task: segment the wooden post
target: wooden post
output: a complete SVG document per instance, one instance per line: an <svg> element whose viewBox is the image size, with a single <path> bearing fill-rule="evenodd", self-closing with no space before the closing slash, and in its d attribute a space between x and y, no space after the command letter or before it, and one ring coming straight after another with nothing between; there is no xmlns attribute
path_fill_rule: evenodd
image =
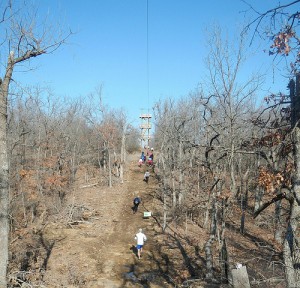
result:
<svg viewBox="0 0 300 288"><path fill-rule="evenodd" d="M236 288L251 288L247 271L246 266L240 266L236 269L232 269L232 273L233 287Z"/></svg>

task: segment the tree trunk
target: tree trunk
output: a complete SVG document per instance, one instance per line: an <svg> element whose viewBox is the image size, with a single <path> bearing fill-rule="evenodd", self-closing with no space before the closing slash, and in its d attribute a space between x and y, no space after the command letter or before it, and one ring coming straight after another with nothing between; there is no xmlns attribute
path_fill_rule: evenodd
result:
<svg viewBox="0 0 300 288"><path fill-rule="evenodd" d="M240 224L240 233L243 234L244 234L245 224L245 210L247 209L248 203L248 178L249 170L248 168L246 172L243 176L242 174L242 170L240 173L241 180L240 193L240 198L241 196L240 203L242 212Z"/></svg>
<svg viewBox="0 0 300 288"><path fill-rule="evenodd" d="M181 205L184 197L183 180L183 162L182 143L180 140L179 147L179 187L178 200L178 204Z"/></svg>
<svg viewBox="0 0 300 288"><path fill-rule="evenodd" d="M206 207L204 219L203 226L206 229L208 226L209 215L210 205L210 193L208 199L206 203Z"/></svg>
<svg viewBox="0 0 300 288"><path fill-rule="evenodd" d="M77 143L74 143L72 156L71 159L71 168L70 166L71 173L70 182L73 183L75 182L76 175L77 169L76 161L77 153L76 154L77 147Z"/></svg>
<svg viewBox="0 0 300 288"><path fill-rule="evenodd" d="M175 172L171 171L171 175L172 191L172 207L175 208L177 204L177 200L176 191L175 178L174 173Z"/></svg>
<svg viewBox="0 0 300 288"><path fill-rule="evenodd" d="M254 202L254 212L258 210L262 203L263 190L261 186L259 185L257 185L255 189ZM259 167L261 164L261 156L259 155L257 155L255 166L255 167Z"/></svg>
<svg viewBox="0 0 300 288"><path fill-rule="evenodd" d="M228 254L226 242L225 238L226 222L227 203L228 199L222 199L221 214L221 224L220 243L220 252L219 259L221 272L222 282L227 283L228 281L228 263Z"/></svg>
<svg viewBox="0 0 300 288"><path fill-rule="evenodd" d="M12 75L14 64L14 54L11 52L8 59L8 64L6 69L6 73L3 81L0 85L0 256L0 288L7 288L7 279L6 279L8 260L8 249L9 227L8 211L9 209L9 179L8 175L9 171L7 147L7 101L9 85Z"/></svg>
<svg viewBox="0 0 300 288"><path fill-rule="evenodd" d="M254 212L258 210L261 206L262 204L262 200L264 193L263 188L261 186L257 186L255 190L255 199L254 208Z"/></svg>
<svg viewBox="0 0 300 288"><path fill-rule="evenodd" d="M286 276L289 288L292 287L300 287L300 235L300 131L299 127L295 127L293 135L294 149L295 172L293 180L293 198L291 204L290 219L284 245L284 259L286 271Z"/></svg>
<svg viewBox="0 0 300 288"><path fill-rule="evenodd" d="M216 229L217 229L216 216L217 209L216 208L216 199L215 192L213 192L212 195L211 217L210 234L209 238L205 245L204 250L205 248L206 262L206 279L208 280L212 280L214 279L213 268L213 258L212 245L215 239Z"/></svg>
<svg viewBox="0 0 300 288"><path fill-rule="evenodd" d="M120 182L123 183L124 183L124 167L123 167L125 163L126 159L125 160L126 154L126 133L125 135L126 129L124 124L124 126L122 136L120 159Z"/></svg>
<svg viewBox="0 0 300 288"><path fill-rule="evenodd" d="M161 160L163 168L163 196L162 194L163 202L163 223L162 228L164 232L167 226L167 197L166 192L167 194L166 181L166 170L165 163L163 158L161 158Z"/></svg>
<svg viewBox="0 0 300 288"><path fill-rule="evenodd" d="M104 145L103 154L102 158L103 156L103 169L106 173L107 167L107 155L108 151L107 150L106 145Z"/></svg>
<svg viewBox="0 0 300 288"><path fill-rule="evenodd" d="M283 229L282 220L281 220L283 217L283 211L281 202L283 202L280 200L275 202L275 225L274 238L278 243L282 243L283 235Z"/></svg>
<svg viewBox="0 0 300 288"><path fill-rule="evenodd" d="M231 148L230 165L230 190L234 198L236 198L237 194L236 182L235 177L235 169L234 160L235 162L234 152L235 148L233 143L231 143Z"/></svg>
<svg viewBox="0 0 300 288"><path fill-rule="evenodd" d="M111 154L109 150L109 148L107 149L108 153L108 164L109 180L109 186L111 189L112 185L112 173L111 158Z"/></svg>
<svg viewBox="0 0 300 288"><path fill-rule="evenodd" d="M229 268L228 265L228 252L227 248L226 241L227 240L223 239L221 248L220 253L220 259L221 273L222 283L228 283Z"/></svg>
<svg viewBox="0 0 300 288"><path fill-rule="evenodd" d="M164 232L167 226L167 202L166 204L167 200L166 189L166 184L165 184L166 182L165 175L164 173L163 186L163 230Z"/></svg>
<svg viewBox="0 0 300 288"><path fill-rule="evenodd" d="M294 158L294 162L295 170L292 185L292 193L290 201L290 214L289 223L284 243L284 260L286 272L286 277L289 288L294 287L300 287L300 215L300 127L300 79L300 74L296 74L296 88L294 94L294 86L290 85L292 114L292 123L293 135L292 133L294 148L293 146Z"/></svg>

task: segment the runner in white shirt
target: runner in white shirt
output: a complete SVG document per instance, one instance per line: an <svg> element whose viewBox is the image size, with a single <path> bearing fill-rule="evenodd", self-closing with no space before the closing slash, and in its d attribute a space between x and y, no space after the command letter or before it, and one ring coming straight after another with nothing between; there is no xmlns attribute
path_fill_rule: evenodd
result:
<svg viewBox="0 0 300 288"><path fill-rule="evenodd" d="M144 175L144 180L147 184L150 176L150 174L148 170L147 170Z"/></svg>
<svg viewBox="0 0 300 288"><path fill-rule="evenodd" d="M141 228L140 228L138 233L135 235L135 239L137 242L137 246L136 246L138 253L138 257L140 260L141 256L142 250L144 243L147 239L146 235L143 233Z"/></svg>

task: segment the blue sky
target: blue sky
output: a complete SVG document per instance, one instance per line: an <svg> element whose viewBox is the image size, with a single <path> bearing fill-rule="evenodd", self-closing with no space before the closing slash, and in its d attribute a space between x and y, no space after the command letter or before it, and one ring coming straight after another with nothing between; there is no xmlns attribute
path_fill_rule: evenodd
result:
<svg viewBox="0 0 300 288"><path fill-rule="evenodd" d="M55 94L74 98L87 95L99 85L103 85L103 101L109 107L118 109L123 108L128 114L129 122L138 123L142 109L151 109L154 102L168 97L177 98L187 95L197 87L205 72L204 59L207 55L205 30L217 23L223 28L227 29L229 33L235 33L245 21L245 15L242 11L247 10L247 6L241 0L148 0L148 50L147 46L147 0L44 0L36 2L40 8L40 18L46 10L53 22L66 30L71 29L75 34L68 40L68 44L51 54L38 57L31 63L38 69L25 73L17 73L13 76L24 85L46 85L51 86ZM253 52L257 52L255 58L250 60L252 64L246 69L249 73L258 68L271 71L271 59L253 46ZM270 0L249 0L253 6L262 11L272 8L277 1ZM272 88L272 82L268 78L264 89ZM250 19L253 14L247 13L246 18Z"/></svg>

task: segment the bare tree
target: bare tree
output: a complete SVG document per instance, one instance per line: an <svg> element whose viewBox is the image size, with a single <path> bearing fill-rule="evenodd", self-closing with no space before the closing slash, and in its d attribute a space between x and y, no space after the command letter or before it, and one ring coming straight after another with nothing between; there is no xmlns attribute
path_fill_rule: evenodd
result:
<svg viewBox="0 0 300 288"><path fill-rule="evenodd" d="M207 58L207 63L209 75L208 87L211 87L211 96L207 105L210 105L210 102L216 103L214 109L209 109L215 114L211 116L215 120L209 124L213 125L213 129L219 136L218 140L221 141L224 148L223 152L226 154L226 158L228 162L228 168L230 172L230 190L234 197L237 195L236 178L236 173L235 168L236 164L235 153L245 135L250 131L244 131L245 121L249 116L249 112L253 106L253 98L262 81L262 76L258 75L249 77L249 79L243 82L239 82L239 74L246 57L246 53L242 36L236 46L230 44L228 39L221 37L221 30L217 27L212 33L209 43L210 52ZM222 142L227 138L227 142Z"/></svg>
<svg viewBox="0 0 300 288"><path fill-rule="evenodd" d="M2 39L2 44L1 48L4 53L7 48L8 52L4 75L0 81L0 163L1 161L0 174L1 183L0 190L0 238L0 252L1 256L0 267L0 287L7 287L6 277L8 260L9 210L9 180L8 176L9 168L9 163L7 149L7 104L10 84L14 70L20 64L26 62L30 59L38 56L52 52L64 43L69 34L65 37L56 40L53 38L47 38L49 35L47 28L40 30L34 24L34 18L29 19L26 14L26 6L18 7L12 6L16 3L12 1L8 1L8 5L2 6L2 15L1 20L2 31L6 31L6 38Z"/></svg>

